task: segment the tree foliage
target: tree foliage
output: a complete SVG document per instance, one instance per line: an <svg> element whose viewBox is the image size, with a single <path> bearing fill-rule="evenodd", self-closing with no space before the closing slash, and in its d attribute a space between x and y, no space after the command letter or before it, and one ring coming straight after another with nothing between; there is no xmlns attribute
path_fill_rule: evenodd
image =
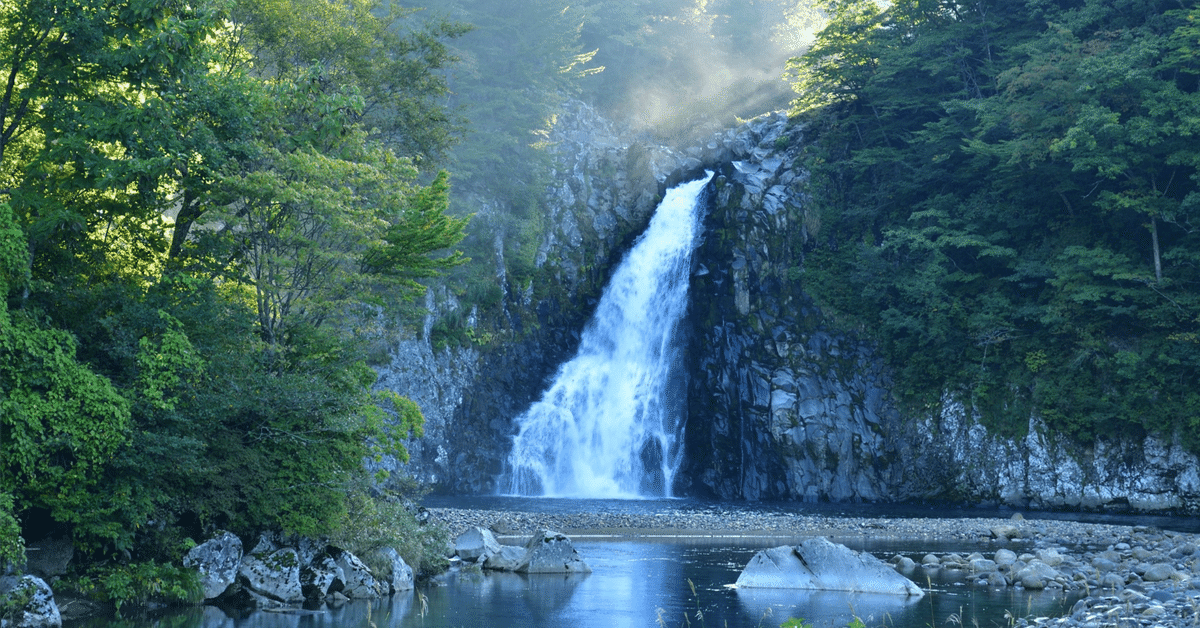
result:
<svg viewBox="0 0 1200 628"><path fill-rule="evenodd" d="M345 318L410 298L424 288L415 282L465 261L452 248L462 239L467 220L448 217L449 175L429 173L432 185L421 185L421 167L445 151L458 132L456 115L445 106L445 70L453 60L444 41L466 30L449 22L423 26L379 3L307 0L177 3L17 0L0 6L0 326L0 526L5 532L0 554L11 559L21 550L7 531L73 533L77 546L95 557L125 556L149 565L176 552L185 539L221 526L246 533L270 528L318 536L345 524L352 493L365 486L364 458L387 453L404 458L403 440L421 431L421 413L410 400L371 393L374 377Z"/></svg>
<svg viewBox="0 0 1200 628"><path fill-rule="evenodd" d="M1200 398L1191 385L1200 375L1197 205L1200 165L1197 147L1200 67L1196 55L1195 10L1167 2L995 0L963 4L898 1L883 10L870 0L832 0L824 6L832 19L810 51L790 63L799 93L795 113L817 129L821 140L806 156L821 226L809 242L810 283L831 310L876 332L900 374L901 388L914 405L935 403L946 389L970 399L998 429L1019 433L1033 410L1053 428L1084 437L1155 431L1183 435L1194 448Z"/></svg>

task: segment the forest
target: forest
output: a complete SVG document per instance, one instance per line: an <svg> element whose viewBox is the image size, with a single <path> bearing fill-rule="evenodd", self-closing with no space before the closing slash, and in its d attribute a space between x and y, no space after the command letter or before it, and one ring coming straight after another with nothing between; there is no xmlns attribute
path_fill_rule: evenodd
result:
<svg viewBox="0 0 1200 628"><path fill-rule="evenodd" d="M673 95L661 108L674 117L716 93L728 101L742 60L759 57L757 72L777 84L788 47L772 44L815 16L808 4L768 0L748 3L671 0L569 4L550 0L433 2L414 6L375 0L66 0L16 0L0 5L0 384L0 560L21 563L25 544L65 536L75 546L75 568L57 587L117 603L197 599L195 574L176 566L179 555L219 528L248 536L264 531L324 537L355 552L394 545L417 570L436 569L445 541L433 527L418 527L409 506L414 489L368 473L363 461L386 456L405 459L404 440L422 434L420 408L402 396L372 390L381 344L413 321L427 280L443 274L467 298L490 298L496 288L487 261L467 263L500 233L517 254L530 247L538 232L538 197L548 171L542 138L566 98L607 95L609 111L648 110L624 99L650 77ZM721 83L701 82L702 72L722 65ZM494 212L476 202L484 194L505 200ZM758 37L763 24L771 25L774 39Z"/></svg>
<svg viewBox="0 0 1200 628"><path fill-rule="evenodd" d="M894 369L897 394L913 413L928 412L953 395L968 401L997 433L1019 436L1036 414L1052 429L1084 439L1169 432L1200 450L1200 96L1200 10L1182 0L754 1L712 0L563 1L437 0L414 4L369 0L14 0L0 7L0 561L19 561L26 541L67 534L81 559L69 580L77 590L112 599L195 598L195 579L171 562L214 529L326 536L346 546L396 544L413 567L434 569L444 540L416 525L403 494L381 493L362 461L387 454L404 460L403 440L421 434L422 413L409 399L372 390L381 342L414 322L427 282L442 275L462 301L496 309L494 242L500 241L514 282L535 272L532 255L544 229L541 196L550 172L543 139L565 100L591 101L620 124L666 143L681 144L764 111L790 106L793 124L804 126L803 166L809 171L802 268L793 274L833 324L874 340Z"/></svg>
<svg viewBox="0 0 1200 628"><path fill-rule="evenodd" d="M1194 451L1200 448L1200 137L1200 10L1191 2L1129 0L993 0L965 3L898 0L885 8L869 0L834 0L824 5L832 18L809 50L788 63L798 96L791 115L819 138L804 149L811 201L804 285L821 302L826 314L877 341L896 373L896 391L914 413L928 412L950 396L967 401L993 432L1021 437L1036 415L1052 430L1085 440L1157 433L1180 438Z"/></svg>

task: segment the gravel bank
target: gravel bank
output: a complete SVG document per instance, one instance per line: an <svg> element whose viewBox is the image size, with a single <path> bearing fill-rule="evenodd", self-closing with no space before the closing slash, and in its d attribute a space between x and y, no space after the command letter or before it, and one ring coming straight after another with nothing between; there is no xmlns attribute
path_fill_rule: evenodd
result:
<svg viewBox="0 0 1200 628"><path fill-rule="evenodd" d="M431 507L430 518L447 525L453 538L474 526L490 529L500 537L522 537L544 528L579 537L595 535L635 537L644 536L766 536L784 539L814 535L909 540L953 540L977 543L978 551L965 556L959 554L887 557L902 573L917 567L959 570L977 586L1068 590L1085 595L1065 617L1017 619L1014 625L1076 628L1199 627L1200 616L1200 538L1194 534L1163 531L1156 528L1050 520L1026 520L1017 514L1008 519L986 518L860 518L712 509L667 509L651 514L632 514L627 512L549 513ZM1022 541L1019 552L1008 549L1011 541Z"/></svg>

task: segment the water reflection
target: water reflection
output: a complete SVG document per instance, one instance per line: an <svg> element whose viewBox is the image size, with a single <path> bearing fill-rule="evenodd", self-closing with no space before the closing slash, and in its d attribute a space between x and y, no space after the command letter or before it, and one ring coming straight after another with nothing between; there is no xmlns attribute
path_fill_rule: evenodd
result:
<svg viewBox="0 0 1200 628"><path fill-rule="evenodd" d="M946 625L953 614L963 618L963 625L1007 626L1005 614L1061 616L1076 599L1049 592L1031 594L976 586L962 571L917 569L909 576L930 594L915 602L901 597L825 592L738 590L729 586L758 549L785 543L779 539L721 539L627 540L577 539L575 545L594 573L567 576L484 573L468 570L448 573L410 593L374 602L352 602L311 612L254 612L238 615L212 607L186 609L132 621L75 623L68 628L434 628L489 626L612 628L656 626L660 611L666 626L723 626L743 628L778 626L790 617L803 618L817 628L844 628L853 617L861 617L869 627L922 628ZM855 544L886 560L896 553L919 555L926 552L974 551L969 545L926 542L897 543L860 540Z"/></svg>

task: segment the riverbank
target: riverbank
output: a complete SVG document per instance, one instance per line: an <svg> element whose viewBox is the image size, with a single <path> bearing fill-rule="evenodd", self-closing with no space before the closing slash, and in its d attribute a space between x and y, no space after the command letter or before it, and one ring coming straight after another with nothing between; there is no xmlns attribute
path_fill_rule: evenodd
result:
<svg viewBox="0 0 1200 628"><path fill-rule="evenodd" d="M671 508L646 513L612 512L556 513L456 508L429 508L429 517L449 527L452 538L474 526L490 529L500 537L520 538L540 529L552 529L580 539L592 536L639 538L765 537L786 540L810 536L824 536L847 542L854 539L960 541L976 550L966 555L879 556L909 575L936 570L958 570L972 586L1067 591L1082 597L1065 617L1013 617L1010 625L1073 628L1101 628L1105 626L1196 627L1200 622L1200 535L1151 527L1026 518L1018 514L1008 518L920 518L849 517L738 510Z"/></svg>

